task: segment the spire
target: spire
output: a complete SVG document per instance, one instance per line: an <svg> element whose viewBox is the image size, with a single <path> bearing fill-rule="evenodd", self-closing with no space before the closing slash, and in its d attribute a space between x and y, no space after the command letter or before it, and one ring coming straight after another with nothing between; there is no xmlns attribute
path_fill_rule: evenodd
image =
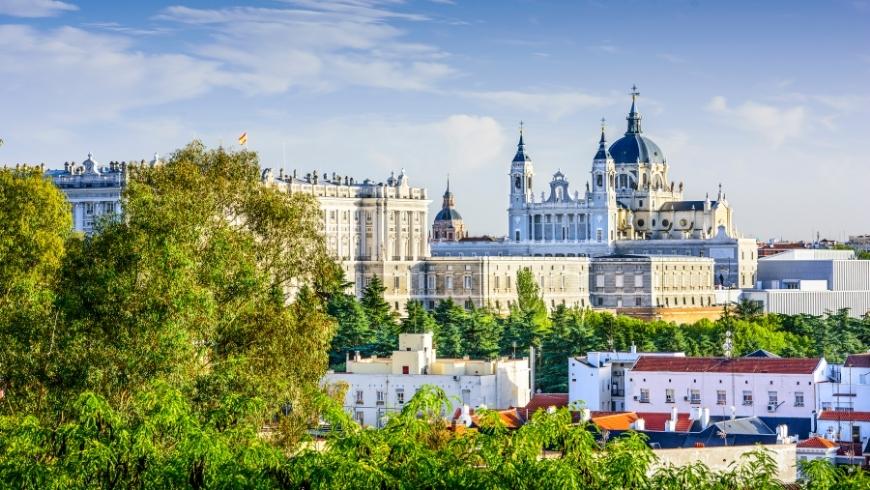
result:
<svg viewBox="0 0 870 490"><path fill-rule="evenodd" d="M630 94L632 98L632 102L629 114L627 118L628 123L626 134L636 134L641 133L641 117L637 111L636 104L636 99L640 94L637 89L636 85L632 85L632 91Z"/></svg>
<svg viewBox="0 0 870 490"><path fill-rule="evenodd" d="M450 190L450 183L449 172L447 175L446 188L446 190L443 197L453 196Z"/></svg>
<svg viewBox="0 0 870 490"><path fill-rule="evenodd" d="M598 151L593 159L598 160L605 160L611 157L607 148L606 143L607 143L605 131L606 129L606 119L602 117L601 122L601 134L600 138Z"/></svg>
<svg viewBox="0 0 870 490"><path fill-rule="evenodd" d="M530 161L531 159L525 152L525 145L523 137L523 129L524 125L522 121L520 121L519 136L519 141L517 147L517 152L514 158L513 162L521 162Z"/></svg>
<svg viewBox="0 0 870 490"><path fill-rule="evenodd" d="M450 186L449 175L448 173L447 180L447 184L445 193L443 194L443 198L442 209L450 209L455 206L455 202L454 197L450 190Z"/></svg>

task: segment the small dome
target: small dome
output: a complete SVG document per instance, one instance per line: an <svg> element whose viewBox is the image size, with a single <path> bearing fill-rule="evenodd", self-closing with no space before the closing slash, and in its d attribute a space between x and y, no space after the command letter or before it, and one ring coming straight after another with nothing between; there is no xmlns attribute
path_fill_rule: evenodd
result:
<svg viewBox="0 0 870 490"><path fill-rule="evenodd" d="M462 218L460 214L455 209L451 208L442 208L437 214L435 218L435 222L442 221L446 221L461 220Z"/></svg>
<svg viewBox="0 0 870 490"><path fill-rule="evenodd" d="M665 158L662 151L657 144L648 138L638 133L628 133L610 146L609 151L615 163L665 163Z"/></svg>

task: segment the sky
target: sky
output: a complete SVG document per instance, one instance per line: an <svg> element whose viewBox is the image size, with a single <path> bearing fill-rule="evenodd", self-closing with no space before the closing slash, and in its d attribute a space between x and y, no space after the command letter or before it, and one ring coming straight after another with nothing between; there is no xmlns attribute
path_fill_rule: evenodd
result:
<svg viewBox="0 0 870 490"><path fill-rule="evenodd" d="M632 84L637 84L644 132L664 150L674 182L684 182L686 199L702 199L722 184L740 233L761 239L845 238L870 232L870 0L795 1L621 0L574 1L368 0L204 1L0 0L0 164L41 163L54 169L92 153L97 161L151 159L155 152L165 155L193 140L234 147L241 132L248 132L248 148L259 153L263 168L327 172L381 181L404 168L412 185L426 187L433 202L431 218L439 207L447 176L471 235L506 233L510 162L514 154L520 120L536 174L534 186L539 196L557 169L565 173L574 190L584 190L604 117L611 142L624 133Z"/></svg>

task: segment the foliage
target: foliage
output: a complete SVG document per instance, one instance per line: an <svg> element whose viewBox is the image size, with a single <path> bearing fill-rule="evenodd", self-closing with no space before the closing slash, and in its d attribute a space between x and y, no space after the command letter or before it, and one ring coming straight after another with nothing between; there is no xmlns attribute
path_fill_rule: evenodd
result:
<svg viewBox="0 0 870 490"><path fill-rule="evenodd" d="M399 333L433 333L438 327L431 315L428 313L420 302L411 300L406 303L406 315L401 321L399 327Z"/></svg>
<svg viewBox="0 0 870 490"><path fill-rule="evenodd" d="M258 400L259 420L269 420L283 405L296 407L295 415L281 418L275 439L290 448L301 435L300 420L325 370L335 322L327 313L325 301L341 287L339 271L323 244L317 201L311 196L283 192L260 184L257 155L246 151L207 150L197 142L175 152L164 166L134 168L124 196L125 220L101 220L94 236L66 238L70 226L68 209L51 185L38 176L3 176L4 188L12 187L20 216L5 215L1 218L20 226L2 226L4 241L18 233L40 237L20 240L32 249L20 265L15 277L44 276L42 290L31 288L22 293L31 306L0 307L0 376L6 388L0 415L31 414L50 427L78 410L74 405L84 392L100 398L113 413L128 415L139 395L157 380L184 394L195 416L206 421L225 409L230 396Z"/></svg>

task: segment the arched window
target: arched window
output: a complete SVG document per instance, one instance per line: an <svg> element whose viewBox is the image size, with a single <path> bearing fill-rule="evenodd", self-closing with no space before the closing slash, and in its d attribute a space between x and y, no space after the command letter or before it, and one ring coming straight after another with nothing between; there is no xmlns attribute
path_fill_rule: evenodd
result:
<svg viewBox="0 0 870 490"><path fill-rule="evenodd" d="M596 177L596 183L598 187L603 187L603 176L602 174L598 174Z"/></svg>

